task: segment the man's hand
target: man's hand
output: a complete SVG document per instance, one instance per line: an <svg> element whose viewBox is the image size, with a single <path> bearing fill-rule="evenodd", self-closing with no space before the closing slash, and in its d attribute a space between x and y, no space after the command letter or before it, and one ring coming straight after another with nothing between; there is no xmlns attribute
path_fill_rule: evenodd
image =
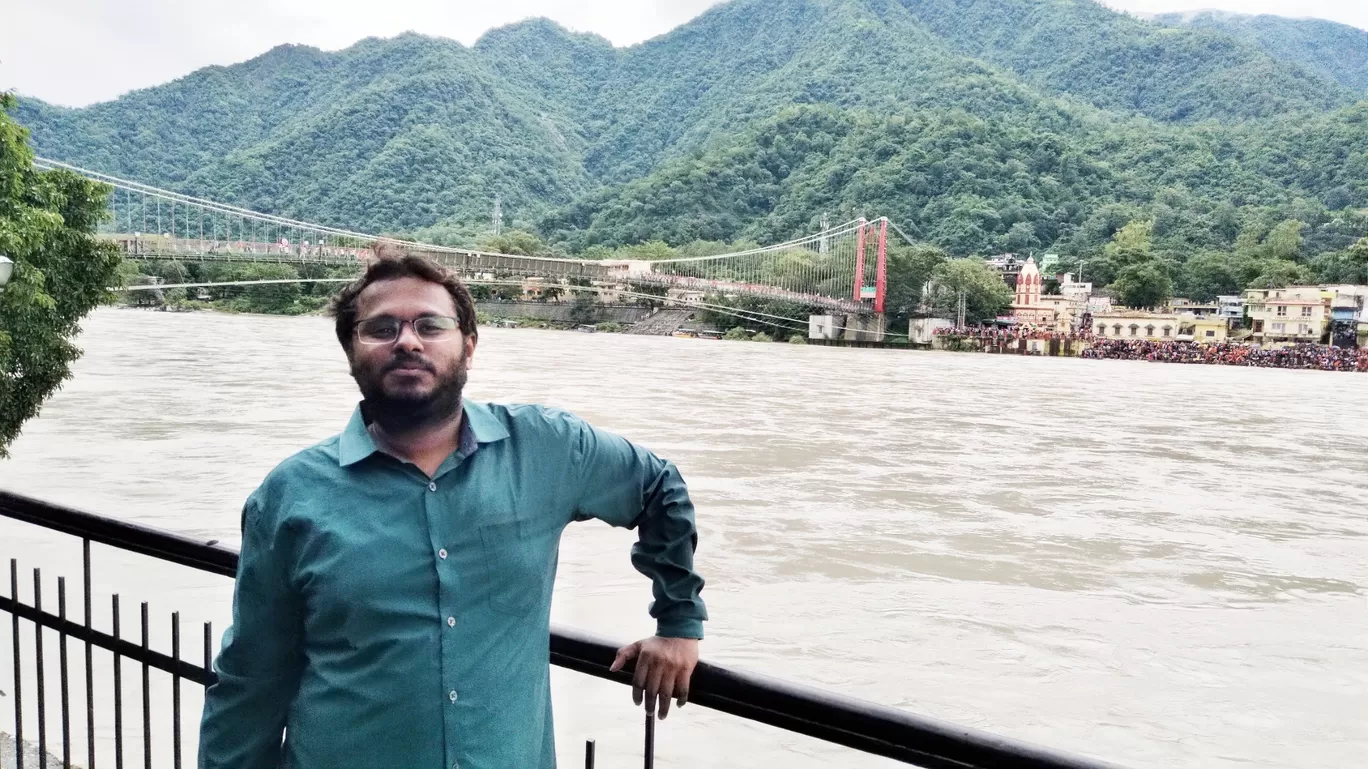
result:
<svg viewBox="0 0 1368 769"><path fill-rule="evenodd" d="M681 707L687 702L691 677L698 661L698 643L696 639L653 637L629 645L619 650L610 670L616 672L635 659L636 663L632 685L634 704L641 705L644 701L647 712L656 711L658 706L658 718L665 719L669 711L671 697L675 698Z"/></svg>

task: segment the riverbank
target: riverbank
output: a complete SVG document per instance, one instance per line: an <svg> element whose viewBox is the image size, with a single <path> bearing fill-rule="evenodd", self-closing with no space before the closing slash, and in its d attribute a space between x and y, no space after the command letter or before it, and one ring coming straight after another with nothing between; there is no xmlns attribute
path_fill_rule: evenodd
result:
<svg viewBox="0 0 1368 769"><path fill-rule="evenodd" d="M1160 341L1141 339L1106 339L1085 335L1014 335L999 333L982 334L942 333L935 335L932 347L951 352L973 352L1077 358L1095 360L1123 360L1204 365L1368 373L1368 348L1345 348L1314 344L1299 344L1265 348L1255 344L1234 342L1202 343L1194 341Z"/></svg>

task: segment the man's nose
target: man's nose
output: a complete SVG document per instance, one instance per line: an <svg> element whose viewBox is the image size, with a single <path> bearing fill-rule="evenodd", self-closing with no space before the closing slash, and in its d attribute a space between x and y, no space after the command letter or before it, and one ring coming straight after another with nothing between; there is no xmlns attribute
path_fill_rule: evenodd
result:
<svg viewBox="0 0 1368 769"><path fill-rule="evenodd" d="M400 326L399 336L394 345L399 349L410 351L423 349L421 339L413 328L412 324L406 323Z"/></svg>

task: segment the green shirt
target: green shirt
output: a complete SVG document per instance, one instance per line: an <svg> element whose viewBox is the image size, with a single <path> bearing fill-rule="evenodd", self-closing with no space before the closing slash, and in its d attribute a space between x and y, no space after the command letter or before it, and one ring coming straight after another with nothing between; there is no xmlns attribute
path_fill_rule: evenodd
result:
<svg viewBox="0 0 1368 769"><path fill-rule="evenodd" d="M415 466L377 450L359 408L343 433L285 460L245 503L232 623L215 664L218 682L207 690L201 730L200 766L209 769L262 769L279 766L303 769L548 769L556 764L549 684L549 612L561 533L568 523L594 518L639 532L630 560L654 585L651 609L660 636L701 638L706 613L699 595L705 581L692 570L697 531L687 488L673 464L561 411L534 407L467 403L460 447L431 479Z"/></svg>

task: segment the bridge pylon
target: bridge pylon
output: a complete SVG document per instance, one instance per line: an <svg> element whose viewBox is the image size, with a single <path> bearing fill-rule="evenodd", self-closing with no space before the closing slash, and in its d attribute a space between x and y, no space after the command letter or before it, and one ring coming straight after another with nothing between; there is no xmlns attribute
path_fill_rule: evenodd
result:
<svg viewBox="0 0 1368 769"><path fill-rule="evenodd" d="M872 299L874 312L880 314L884 313L887 287L887 236L889 220L885 216L872 224L862 217L858 221L855 264L854 301L861 303ZM867 273L867 251L871 248L875 249L876 259L873 280L873 285L869 285L869 277Z"/></svg>

